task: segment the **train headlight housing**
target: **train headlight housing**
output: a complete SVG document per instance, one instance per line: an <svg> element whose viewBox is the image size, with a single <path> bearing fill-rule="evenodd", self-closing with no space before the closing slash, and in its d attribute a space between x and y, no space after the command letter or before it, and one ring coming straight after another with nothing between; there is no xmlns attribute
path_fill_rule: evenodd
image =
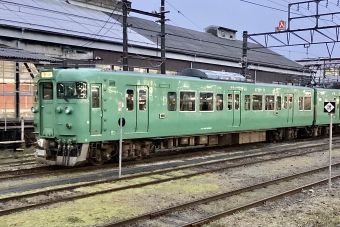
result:
<svg viewBox="0 0 340 227"><path fill-rule="evenodd" d="M65 110L66 115L67 114L71 114L73 111L72 107L67 107Z"/></svg>
<svg viewBox="0 0 340 227"><path fill-rule="evenodd" d="M34 113L38 113L38 107L31 107L31 112Z"/></svg>
<svg viewBox="0 0 340 227"><path fill-rule="evenodd" d="M62 107L58 106L56 109L57 114L58 113L62 113Z"/></svg>
<svg viewBox="0 0 340 227"><path fill-rule="evenodd" d="M66 125L66 128L71 129L72 128L72 124L70 123L66 123L65 127Z"/></svg>

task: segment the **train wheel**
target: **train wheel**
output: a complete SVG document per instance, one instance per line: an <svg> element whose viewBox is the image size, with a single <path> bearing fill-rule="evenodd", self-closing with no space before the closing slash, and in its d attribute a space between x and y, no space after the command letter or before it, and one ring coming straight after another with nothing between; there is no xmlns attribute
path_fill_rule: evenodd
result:
<svg viewBox="0 0 340 227"><path fill-rule="evenodd" d="M90 153L89 162L91 165L98 166L104 164L106 160L102 155L102 153L100 149L92 149Z"/></svg>

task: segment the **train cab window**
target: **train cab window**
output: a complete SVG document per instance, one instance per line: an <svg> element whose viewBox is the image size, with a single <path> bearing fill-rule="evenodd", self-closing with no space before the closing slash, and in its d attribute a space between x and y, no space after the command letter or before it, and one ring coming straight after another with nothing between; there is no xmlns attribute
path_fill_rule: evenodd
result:
<svg viewBox="0 0 340 227"><path fill-rule="evenodd" d="M304 110L311 110L311 97L304 97Z"/></svg>
<svg viewBox="0 0 340 227"><path fill-rule="evenodd" d="M228 94L228 110L232 110L233 94L232 96L232 94Z"/></svg>
<svg viewBox="0 0 340 227"><path fill-rule="evenodd" d="M299 110L303 110L304 108L303 101L303 97L299 97Z"/></svg>
<svg viewBox="0 0 340 227"><path fill-rule="evenodd" d="M61 83L57 83L57 98L60 99L66 99L64 100L73 99L86 99L87 97L87 83L85 82L63 82Z"/></svg>
<svg viewBox="0 0 340 227"><path fill-rule="evenodd" d="M250 110L250 95L245 95L245 110Z"/></svg>
<svg viewBox="0 0 340 227"><path fill-rule="evenodd" d="M235 110L238 110L239 108L239 94L235 94Z"/></svg>
<svg viewBox="0 0 340 227"><path fill-rule="evenodd" d="M126 110L129 111L133 111L134 109L134 90L128 89L126 91Z"/></svg>
<svg viewBox="0 0 340 227"><path fill-rule="evenodd" d="M216 110L218 111L222 111L223 109L223 94L217 94L216 97Z"/></svg>
<svg viewBox="0 0 340 227"><path fill-rule="evenodd" d="M146 90L139 90L139 110L142 111L146 111Z"/></svg>
<svg viewBox="0 0 340 227"><path fill-rule="evenodd" d="M177 104L176 101L177 96L176 92L168 92L168 111L176 111Z"/></svg>
<svg viewBox="0 0 340 227"><path fill-rule="evenodd" d="M180 111L195 111L195 92L183 91L181 91L180 94Z"/></svg>
<svg viewBox="0 0 340 227"><path fill-rule="evenodd" d="M264 109L262 107L262 95L253 95L252 98L252 106L253 110L260 110Z"/></svg>
<svg viewBox="0 0 340 227"><path fill-rule="evenodd" d="M51 83L42 83L42 94L43 100L53 100L53 84Z"/></svg>
<svg viewBox="0 0 340 227"><path fill-rule="evenodd" d="M100 87L98 86L92 86L91 90L92 94L92 108L99 108L100 106Z"/></svg>
<svg viewBox="0 0 340 227"><path fill-rule="evenodd" d="M270 95L266 95L265 98L265 110L274 110L274 100L275 96Z"/></svg>
<svg viewBox="0 0 340 227"><path fill-rule="evenodd" d="M201 92L200 95L200 111L213 111L213 93Z"/></svg>
<svg viewBox="0 0 340 227"><path fill-rule="evenodd" d="M281 110L281 96L277 96L276 101L276 110Z"/></svg>

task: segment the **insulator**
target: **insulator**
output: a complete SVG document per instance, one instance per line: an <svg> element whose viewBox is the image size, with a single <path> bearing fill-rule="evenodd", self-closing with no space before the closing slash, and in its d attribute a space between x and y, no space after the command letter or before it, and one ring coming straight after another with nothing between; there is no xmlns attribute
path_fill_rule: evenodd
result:
<svg viewBox="0 0 340 227"><path fill-rule="evenodd" d="M297 11L299 11L299 4L297 4Z"/></svg>
<svg viewBox="0 0 340 227"><path fill-rule="evenodd" d="M308 2L307 10L308 9L309 11L310 7L310 2Z"/></svg>
<svg viewBox="0 0 340 227"><path fill-rule="evenodd" d="M337 6L339 6L339 0L337 0Z"/></svg>

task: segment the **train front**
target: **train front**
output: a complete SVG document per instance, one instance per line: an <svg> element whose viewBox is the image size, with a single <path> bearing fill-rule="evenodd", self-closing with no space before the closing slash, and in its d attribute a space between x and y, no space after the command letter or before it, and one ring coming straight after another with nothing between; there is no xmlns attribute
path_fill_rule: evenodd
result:
<svg viewBox="0 0 340 227"><path fill-rule="evenodd" d="M37 161L51 165L76 166L86 162L89 143L80 142L84 139L81 132L87 132L86 118L88 120L88 112L87 82L81 79L81 74L73 70L73 74L68 71L59 69L44 70L39 73L34 80L35 86L35 103L31 110L34 115L34 132L37 140L37 144L35 156Z"/></svg>

